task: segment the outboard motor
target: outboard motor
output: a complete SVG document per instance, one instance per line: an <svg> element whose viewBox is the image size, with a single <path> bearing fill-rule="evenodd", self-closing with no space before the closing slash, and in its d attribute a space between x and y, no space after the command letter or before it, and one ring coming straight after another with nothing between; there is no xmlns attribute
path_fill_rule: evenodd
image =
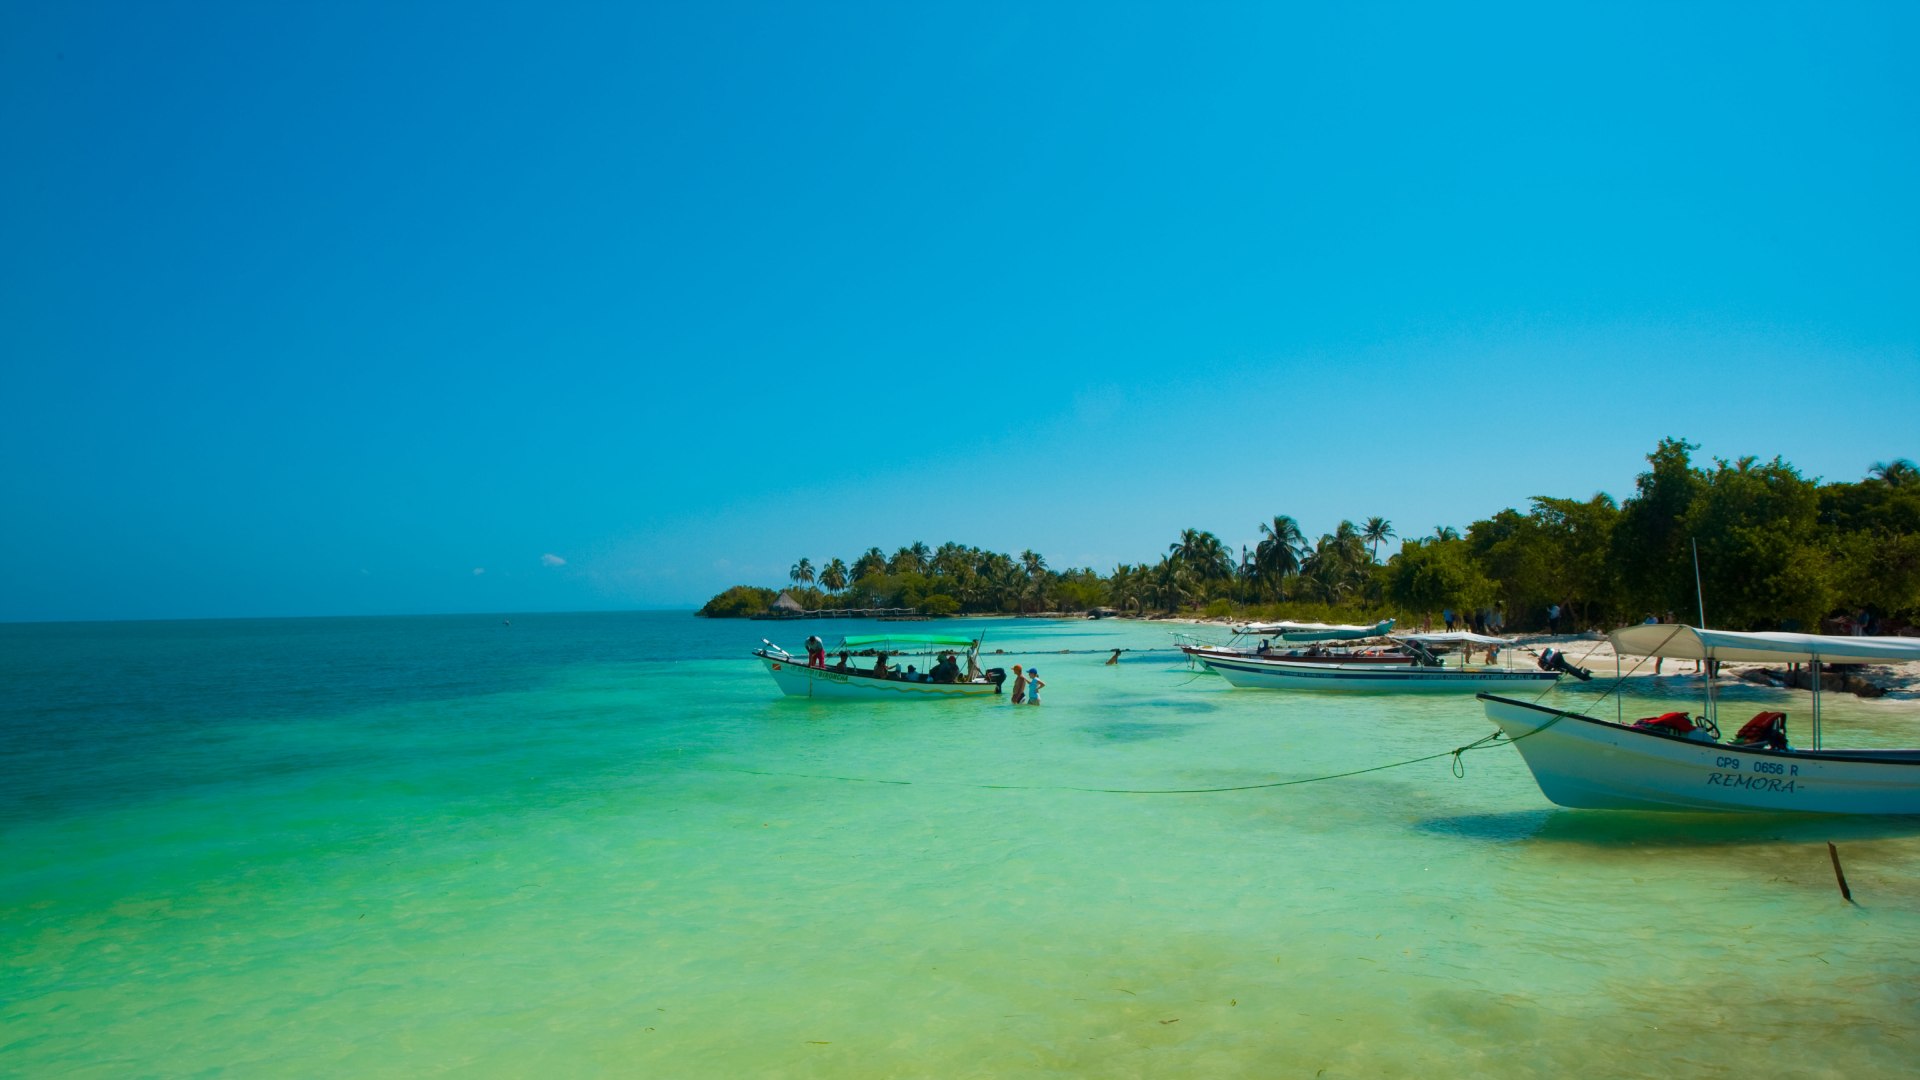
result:
<svg viewBox="0 0 1920 1080"><path fill-rule="evenodd" d="M987 669L983 673L984 678L994 684L996 695L1002 692L1002 685L1006 678L1006 670L996 667Z"/></svg>
<svg viewBox="0 0 1920 1080"><path fill-rule="evenodd" d="M1412 654L1415 662L1418 666L1433 667L1443 666L1441 659L1422 643L1414 640L1403 639L1402 642Z"/></svg>
<svg viewBox="0 0 1920 1080"><path fill-rule="evenodd" d="M1557 651L1550 648L1545 650L1537 662L1537 666L1544 670L1556 671L1569 675L1582 682L1591 681L1591 670L1578 667L1566 658L1563 651Z"/></svg>

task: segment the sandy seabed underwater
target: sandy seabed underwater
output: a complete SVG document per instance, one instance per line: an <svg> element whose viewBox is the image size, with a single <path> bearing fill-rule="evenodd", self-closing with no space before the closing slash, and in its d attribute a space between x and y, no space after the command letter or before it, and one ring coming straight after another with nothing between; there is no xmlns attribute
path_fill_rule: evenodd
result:
<svg viewBox="0 0 1920 1080"><path fill-rule="evenodd" d="M1161 623L1007 620L906 625L706 621L681 612L0 626L0 1074L32 1077L550 1075L853 1077L1912 1076L1920 1017L1920 821L1581 813L1548 805L1511 746L1446 756L1493 730L1474 699L1240 691L1190 668ZM1040 664L1048 687L1041 707L986 701L847 703L784 699L749 651L764 634L796 651L804 635L886 630L984 631L989 665ZM1828 744L1915 745L1920 703L1827 698ZM1735 685L1727 709L1783 707L1801 732L1807 695ZM1657 712L1650 689L1698 700L1698 679L1640 680L1627 712ZM1599 681L1550 691L1552 699L1613 711ZM1840 900L1826 842L1838 844L1857 904ZM1271 787L1426 757L1404 767Z"/></svg>

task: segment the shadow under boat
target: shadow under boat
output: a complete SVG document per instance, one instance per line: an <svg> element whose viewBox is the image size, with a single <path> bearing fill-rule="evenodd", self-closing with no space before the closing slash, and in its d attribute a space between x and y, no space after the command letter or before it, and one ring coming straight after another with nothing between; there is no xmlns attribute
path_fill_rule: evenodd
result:
<svg viewBox="0 0 1920 1080"><path fill-rule="evenodd" d="M1735 815L1711 812L1689 813L1545 808L1471 814L1434 816L1415 822L1415 828L1434 835L1503 843L1529 842L1607 848L1652 848L1675 849L1893 839L1920 836L1920 816L1841 816L1821 814L1759 813Z"/></svg>

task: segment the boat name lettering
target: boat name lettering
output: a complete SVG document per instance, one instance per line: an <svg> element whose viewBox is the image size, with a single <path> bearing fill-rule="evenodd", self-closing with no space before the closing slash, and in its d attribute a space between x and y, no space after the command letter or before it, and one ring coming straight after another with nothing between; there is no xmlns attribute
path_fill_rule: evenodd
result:
<svg viewBox="0 0 1920 1080"><path fill-rule="evenodd" d="M1735 773L1715 772L1709 774L1706 782L1707 786L1715 786L1750 789L1758 792L1777 793L1795 793L1797 786L1797 780L1784 780L1777 778Z"/></svg>
<svg viewBox="0 0 1920 1080"><path fill-rule="evenodd" d="M1730 769L1737 770L1741 768L1741 759L1736 757L1722 756L1716 760L1715 767L1718 769Z"/></svg>

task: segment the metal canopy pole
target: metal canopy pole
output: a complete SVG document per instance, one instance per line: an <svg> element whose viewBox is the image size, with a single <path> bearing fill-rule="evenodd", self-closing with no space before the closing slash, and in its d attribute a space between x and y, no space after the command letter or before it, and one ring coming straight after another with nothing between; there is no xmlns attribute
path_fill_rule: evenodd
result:
<svg viewBox="0 0 1920 1080"><path fill-rule="evenodd" d="M1820 658L1818 654L1812 656L1811 672L1813 687L1812 720L1811 728L1813 744L1812 749L1820 750L1822 741L1820 704L1822 679Z"/></svg>

